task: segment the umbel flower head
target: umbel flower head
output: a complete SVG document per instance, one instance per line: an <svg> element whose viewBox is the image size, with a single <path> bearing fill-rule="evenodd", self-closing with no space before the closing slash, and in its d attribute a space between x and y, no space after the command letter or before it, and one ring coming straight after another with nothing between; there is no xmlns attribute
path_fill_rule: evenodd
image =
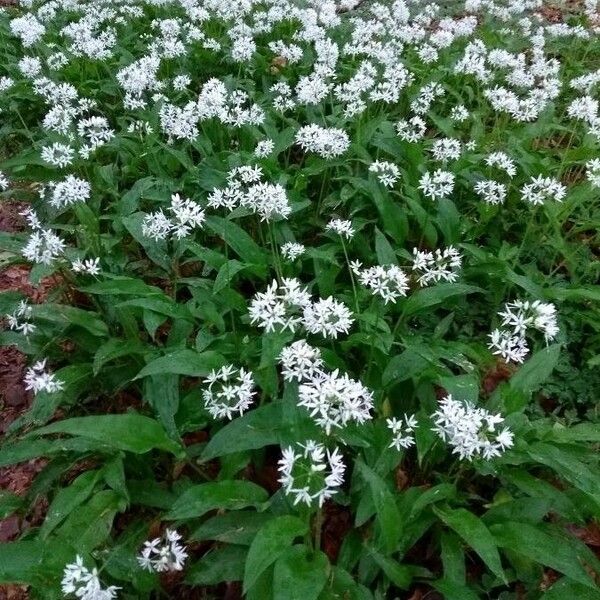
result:
<svg viewBox="0 0 600 600"><path fill-rule="evenodd" d="M472 460L477 457L482 457L487 460L499 456L507 449L513 446L513 433L506 427L500 429L499 425L505 420L500 414L494 414L482 408L474 406L466 402L453 399L450 394L440 401L440 408L431 416L435 424L433 429L440 437L452 447L452 453L458 454L461 459Z"/></svg>
<svg viewBox="0 0 600 600"><path fill-rule="evenodd" d="M82 600L112 600L117 597L117 590L121 588L113 586L103 589L96 568L90 570L84 566L82 557L77 554L75 563L71 563L66 565L63 572L63 578L61 584L62 591L66 597L75 598Z"/></svg>
<svg viewBox="0 0 600 600"><path fill-rule="evenodd" d="M389 302L395 303L398 298L406 296L409 287L408 282L408 278L402 269L395 265L382 266L378 265L369 268L363 269L360 262L356 261L350 264L353 270L362 285L370 289L373 294L381 296L384 300L385 304Z"/></svg>
<svg viewBox="0 0 600 600"><path fill-rule="evenodd" d="M205 215L204 211L199 204L189 199L182 199L179 194L173 194L171 198L171 203L168 209L172 216L166 216L162 210L146 215L142 224L142 234L158 241L173 235L178 239L188 237L194 229L201 228L205 220Z"/></svg>
<svg viewBox="0 0 600 600"><path fill-rule="evenodd" d="M320 349L313 347L304 340L299 340L284 348L279 356L279 360L282 366L282 372L283 376L286 381L291 381L295 380L299 382L305 380L310 379L316 374L320 372L323 365Z"/></svg>
<svg viewBox="0 0 600 600"><path fill-rule="evenodd" d="M392 439L388 447L400 451L400 448L407 449L414 445L415 441L413 433L418 424L414 415L406 415L402 418L391 417L386 420L387 426L391 431L392 435Z"/></svg>
<svg viewBox="0 0 600 600"><path fill-rule="evenodd" d="M437 249L433 252L425 251L420 251L414 247L413 252L413 263L412 270L418 274L418 281L420 285L425 286L442 281L453 282L457 280L459 271L462 263L462 258L459 252L453 246L449 246L443 250Z"/></svg>
<svg viewBox="0 0 600 600"><path fill-rule="evenodd" d="M255 394L252 373L247 371L243 368L237 368L233 365L229 364L211 372L204 382L208 387L203 393L205 407L214 419L224 418L231 419L237 414L241 416L251 405Z"/></svg>
<svg viewBox="0 0 600 600"><path fill-rule="evenodd" d="M280 474L279 482L281 483L286 494L294 497L294 505L301 503L311 506L316 502L320 506L335 494L343 483L343 479L345 468L341 454L337 448L331 451L313 440L308 440L304 444L298 443L283 450L278 469Z"/></svg>
<svg viewBox="0 0 600 600"><path fill-rule="evenodd" d="M54 374L46 371L46 365L47 359L35 363L27 369L24 379L25 386L27 390L33 390L34 394L43 391L50 393L54 393L60 391L64 388L64 383L56 378Z"/></svg>
<svg viewBox="0 0 600 600"><path fill-rule="evenodd" d="M185 547L179 543L182 537L176 530L166 529L165 533L161 536L145 542L141 552L137 559L141 567L150 571L162 572L175 571L181 571L188 556Z"/></svg>
<svg viewBox="0 0 600 600"><path fill-rule="evenodd" d="M11 314L5 314L8 326L11 330L14 330L26 335L35 331L36 325L30 322L32 315L32 308L28 304L26 300L22 300L16 310Z"/></svg>

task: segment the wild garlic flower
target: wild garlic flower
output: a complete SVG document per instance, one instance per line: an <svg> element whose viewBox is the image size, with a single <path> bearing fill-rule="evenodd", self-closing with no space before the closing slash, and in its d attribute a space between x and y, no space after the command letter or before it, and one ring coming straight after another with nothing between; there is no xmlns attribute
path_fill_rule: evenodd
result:
<svg viewBox="0 0 600 600"><path fill-rule="evenodd" d="M48 188L51 192L49 202L52 207L59 208L67 207L79 202L85 202L90 198L91 188L89 182L69 174L62 182L48 182Z"/></svg>
<svg viewBox="0 0 600 600"><path fill-rule="evenodd" d="M233 365L229 364L211 372L203 383L208 384L208 388L203 391L204 406L214 419L226 418L230 420L234 418L236 414L241 416L252 404L255 393L252 373L247 371L243 368L237 368Z"/></svg>
<svg viewBox="0 0 600 600"><path fill-rule="evenodd" d="M400 175L399 168L394 164L390 162L375 160L369 167L369 172L376 174L379 181L386 187L393 187L394 183L399 179Z"/></svg>
<svg viewBox="0 0 600 600"><path fill-rule="evenodd" d="M145 542L142 551L137 557L138 562L142 568L152 572L163 572L182 571L188 555L185 548L179 541L183 538L176 530L166 529L164 535Z"/></svg>
<svg viewBox="0 0 600 600"><path fill-rule="evenodd" d="M300 384L298 405L307 409L314 420L329 435L333 428L342 428L351 422L362 424L371 419L371 411L373 407L373 397L371 392L358 381L351 379L347 374L339 375L338 369L331 373L318 372L310 379Z"/></svg>
<svg viewBox="0 0 600 600"><path fill-rule="evenodd" d="M286 242L280 248L282 256L287 260L291 262L295 261L298 257L305 253L305 247L303 244L291 242Z"/></svg>
<svg viewBox="0 0 600 600"><path fill-rule="evenodd" d="M406 296L409 289L408 278L402 269L396 265L376 266L364 269L358 261L351 264L352 269L362 285L370 289L373 294L381 296L384 300L385 304L389 302L395 303L398 298Z"/></svg>
<svg viewBox="0 0 600 600"><path fill-rule="evenodd" d="M35 263L49 265L64 252L65 244L62 240L49 229L44 229L40 228L32 232L26 244L21 251L22 255L28 260Z"/></svg>
<svg viewBox="0 0 600 600"><path fill-rule="evenodd" d="M426 130L426 122L419 116L415 116L407 120L401 120L396 123L396 130L399 137L404 141L414 143L420 140L425 136Z"/></svg>
<svg viewBox="0 0 600 600"><path fill-rule="evenodd" d="M77 125L77 131L80 138L85 142L80 149L79 153L82 158L86 159L96 150L111 140L115 135L114 130L111 129L106 118L97 116L93 116L79 121Z"/></svg>
<svg viewBox="0 0 600 600"><path fill-rule="evenodd" d="M5 314L9 328L19 332L26 336L36 330L36 325L30 322L32 318L32 309L29 305L26 300L22 300L15 311L11 314Z"/></svg>
<svg viewBox="0 0 600 600"><path fill-rule="evenodd" d="M470 114L466 107L462 105L457 105L452 108L449 116L452 121L457 122L463 122L469 118Z"/></svg>
<svg viewBox="0 0 600 600"><path fill-rule="evenodd" d="M11 33L16 37L20 38L21 42L25 48L31 47L32 46L43 38L46 30L45 26L38 20L34 14L30 13L25 13L24 15L13 19L10 22Z"/></svg>
<svg viewBox="0 0 600 600"><path fill-rule="evenodd" d="M75 563L67 564L64 569L61 584L62 592L67 596L71 596L80 600L112 600L117 598L117 591L120 587L112 586L103 589L99 579L96 567L91 570L84 566L82 557L77 554Z"/></svg>
<svg viewBox="0 0 600 600"><path fill-rule="evenodd" d="M334 219L330 220L326 227L326 229L334 232L347 239L351 239L354 235L355 231L352 226L352 222L348 220L339 219L338 217Z"/></svg>
<svg viewBox="0 0 600 600"><path fill-rule="evenodd" d="M487 460L500 456L507 449L513 446L513 434L507 426L500 430L499 426L505 419L499 414L494 414L482 408L476 407L466 402L453 399L450 394L440 401L440 408L431 416L435 424L433 430L441 439L451 446L453 454L458 454L461 460L472 460L478 457L482 457Z"/></svg>
<svg viewBox="0 0 600 600"><path fill-rule="evenodd" d="M591 183L592 187L600 188L600 159L592 159L586 163L586 167L587 171L586 175L589 182Z"/></svg>
<svg viewBox="0 0 600 600"><path fill-rule="evenodd" d="M274 279L265 292L259 292L254 296L249 309L251 323L263 328L268 332L277 330L282 331L288 329L293 332L302 321L300 311L311 302L310 295L301 285L297 279L284 278L281 286Z"/></svg>
<svg viewBox="0 0 600 600"><path fill-rule="evenodd" d="M418 425L415 415L406 415L402 418L391 417L386 420L387 426L391 431L392 435L392 440L388 447L390 448L394 448L398 451L409 448L415 444L414 430Z"/></svg>
<svg viewBox="0 0 600 600"><path fill-rule="evenodd" d="M258 142L256 146L254 151L254 155L258 158L265 158L273 153L275 145L273 139L265 139Z"/></svg>
<svg viewBox="0 0 600 600"><path fill-rule="evenodd" d="M324 128L315 124L312 124L301 127L298 131L295 138L296 144L300 145L303 150L313 152L326 159L334 158L343 154L348 148L350 144L350 140L347 133L341 129L335 128Z"/></svg>
<svg viewBox="0 0 600 600"><path fill-rule="evenodd" d="M178 240L189 236L194 229L201 228L205 220L205 213L199 204L189 199L182 199L178 193L171 196L171 204L168 210L172 213L171 217L165 215L162 209L158 211L145 216L142 225L142 231L143 235L156 240L162 240L174 235Z"/></svg>
<svg viewBox="0 0 600 600"><path fill-rule="evenodd" d="M91 275L98 275L101 270L99 264L100 260L99 256L95 258L89 259L80 260L82 259L77 259L71 263L71 268L73 272L78 273L83 273Z"/></svg>
<svg viewBox="0 0 600 600"><path fill-rule="evenodd" d="M541 175L535 178L531 178L529 183L525 185L521 188L521 194L522 200L526 201L535 206L544 204L545 200L553 200L561 203L566 195L566 187L558 181L550 177L543 177Z"/></svg>
<svg viewBox="0 0 600 600"><path fill-rule="evenodd" d="M490 180L481 180L475 184L474 189L478 196L485 202L490 205L498 205L504 203L507 195L507 189L505 184Z"/></svg>
<svg viewBox="0 0 600 600"><path fill-rule="evenodd" d="M516 175L517 171L516 164L508 155L503 152L493 152L488 155L485 159L486 165L490 167L495 167L500 169L506 172L508 176L512 178Z"/></svg>
<svg viewBox="0 0 600 600"><path fill-rule="evenodd" d="M567 108L567 113L570 118L583 120L591 124L598 117L599 103L596 99L588 95L586 95L572 101Z"/></svg>
<svg viewBox="0 0 600 600"><path fill-rule="evenodd" d="M292 445L283 449L278 469L280 474L279 481L282 485L285 493L294 497L294 505L301 503L311 506L315 501L320 507L337 492L344 480L345 465L338 447L331 451L313 440L309 440L304 443L297 443L295 449Z"/></svg>
<svg viewBox="0 0 600 600"><path fill-rule="evenodd" d="M435 141L432 147L432 153L435 160L442 162L446 162L460 158L462 146L460 140L449 138L443 138Z"/></svg>
<svg viewBox="0 0 600 600"><path fill-rule="evenodd" d="M423 194L433 200L438 200L448 197L452 192L454 188L455 178L454 174L450 172L439 169L432 173L428 172L424 173L420 179L419 184L419 189L422 190Z"/></svg>
<svg viewBox="0 0 600 600"><path fill-rule="evenodd" d="M313 378L316 374L320 372L323 365L320 349L313 347L304 340L299 340L284 348L279 356L279 361L282 367L282 373L285 381L302 381Z"/></svg>
<svg viewBox="0 0 600 600"><path fill-rule="evenodd" d="M60 168L64 168L72 164L76 152L68 145L60 143L53 143L52 145L42 148L41 155L42 160L53 166Z"/></svg>
<svg viewBox="0 0 600 600"><path fill-rule="evenodd" d="M339 333L348 333L348 331L354 321L352 314L345 304L331 297L328 298L315 301L304 306L302 323L308 332L314 334L319 334L325 337L337 339Z"/></svg>
<svg viewBox="0 0 600 600"><path fill-rule="evenodd" d="M440 281L455 282L462 264L462 256L453 246L449 246L443 250L437 249L433 252L424 251L420 251L416 248L413 249L413 261L412 270L417 272L418 277L418 281L423 287Z"/></svg>
<svg viewBox="0 0 600 600"><path fill-rule="evenodd" d="M0 192L4 192L8 189L10 184L8 179L5 174L1 171L0 172Z"/></svg>
<svg viewBox="0 0 600 600"><path fill-rule="evenodd" d="M0 76L0 93L6 91L11 88L14 84L14 79L11 78L7 76Z"/></svg>
<svg viewBox="0 0 600 600"><path fill-rule="evenodd" d="M47 359L35 363L26 370L24 381L26 390L33 390L34 394L36 394L41 391L44 391L48 393L54 393L60 391L64 388L64 383L56 378L54 374L46 371L46 365Z"/></svg>
<svg viewBox="0 0 600 600"><path fill-rule="evenodd" d="M522 363L529 352L529 348L526 341L525 337L521 335L515 335L510 330L502 329L496 329L489 335L490 339L488 346L493 352L493 354L501 356L505 361L509 362Z"/></svg>

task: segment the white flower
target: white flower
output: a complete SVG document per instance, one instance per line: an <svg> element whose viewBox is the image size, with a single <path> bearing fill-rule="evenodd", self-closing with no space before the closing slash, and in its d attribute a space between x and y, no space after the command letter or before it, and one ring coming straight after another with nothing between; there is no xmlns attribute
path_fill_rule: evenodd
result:
<svg viewBox="0 0 600 600"><path fill-rule="evenodd" d="M399 169L395 164L385 161L375 160L369 167L369 172L375 173L382 184L387 187L393 187L394 183L399 179L400 173Z"/></svg>
<svg viewBox="0 0 600 600"><path fill-rule="evenodd" d="M101 270L99 264L101 258L97 257L92 259L86 259L82 261L81 259L77 259L71 263L71 269L76 273L84 273L92 275L98 275Z"/></svg>
<svg viewBox="0 0 600 600"><path fill-rule="evenodd" d="M500 456L505 450L513 446L513 433L507 428L499 429L498 425L504 421L503 417L499 414L494 414L484 409L473 406L466 402L454 400L450 394L440 401L440 408L431 416L435 424L433 429L440 437L452 447L453 454L458 454L461 459L472 460L476 457L480 456L487 460Z"/></svg>
<svg viewBox="0 0 600 600"><path fill-rule="evenodd" d="M183 570L184 564L188 556L185 547L179 543L181 536L176 530L166 529L163 536L145 542L142 550L137 559L141 567L150 571L162 572L177 571Z"/></svg>
<svg viewBox="0 0 600 600"><path fill-rule="evenodd" d="M303 244L291 242L286 242L280 248L282 255L285 259L290 261L294 261L305 252L305 247Z"/></svg>
<svg viewBox="0 0 600 600"><path fill-rule="evenodd" d="M381 296L384 300L386 304L389 302L395 303L398 298L406 296L409 287L408 282L408 277L397 265L375 266L362 270L358 263L354 263L354 272L358 276L360 283L371 290L373 294Z"/></svg>
<svg viewBox="0 0 600 600"><path fill-rule="evenodd" d="M561 203L566 195L566 187L558 181L549 177L544 177L540 175L536 178L532 177L529 184L524 185L521 189L521 194L522 200L526 201L534 205L542 205L547 200L553 200Z"/></svg>
<svg viewBox="0 0 600 600"><path fill-rule="evenodd" d="M435 141L432 148L432 152L435 159L442 162L446 162L452 160L456 160L460 157L461 151L461 144L460 140L449 138L443 138Z"/></svg>
<svg viewBox="0 0 600 600"><path fill-rule="evenodd" d="M413 143L418 141L423 138L426 132L426 122L419 116L415 116L407 120L401 120L396 123L396 130L400 138L404 141L411 142Z"/></svg>
<svg viewBox="0 0 600 600"><path fill-rule="evenodd" d="M600 159L592 159L586 163L586 169L587 171L586 175L588 180L591 183L592 187L600 188Z"/></svg>
<svg viewBox="0 0 600 600"><path fill-rule="evenodd" d="M303 324L307 331L313 334L320 334L325 337L337 338L339 332L347 333L354 320L351 311L341 302L332 297L328 297L309 304L304 307L303 318Z"/></svg>
<svg viewBox="0 0 600 600"><path fill-rule="evenodd" d="M463 104L455 106L451 109L450 115L450 119L455 122L462 122L469 118L469 112Z"/></svg>
<svg viewBox="0 0 600 600"><path fill-rule="evenodd" d="M174 90L178 91L182 91L188 87L191 84L192 80L190 76L186 74L182 74L177 76L173 78L172 84Z"/></svg>
<svg viewBox="0 0 600 600"><path fill-rule="evenodd" d="M70 165L73 161L75 153L71 147L67 145L59 143L53 143L52 145L43 147L40 155L44 161L56 167L63 168Z"/></svg>
<svg viewBox="0 0 600 600"><path fill-rule="evenodd" d="M293 332L302 321L300 310L310 303L310 296L297 279L284 279L280 287L274 279L265 292L258 292L251 302L249 312L251 323L263 328L268 332L277 330L282 331L288 329Z"/></svg>
<svg viewBox="0 0 600 600"><path fill-rule="evenodd" d="M445 198L451 194L454 188L455 177L453 173L438 169L432 173L426 172L421 178L419 184L419 188L423 191L424 195L434 200Z"/></svg>
<svg viewBox="0 0 600 600"><path fill-rule="evenodd" d="M49 201L50 205L57 208L61 208L69 206L78 202L85 202L90 198L91 190L90 184L86 181L69 174L62 182L51 182L47 185L51 191L51 196Z"/></svg>
<svg viewBox="0 0 600 600"><path fill-rule="evenodd" d="M49 229L43 229L39 228L33 232L22 250L22 255L30 261L36 263L49 265L59 256L63 253L65 247L65 243Z"/></svg>
<svg viewBox="0 0 600 600"><path fill-rule="evenodd" d="M288 381L296 380L299 382L311 378L320 371L323 364L320 350L310 345L304 340L298 340L283 349L279 357L280 364L282 365L282 373L285 380Z"/></svg>
<svg viewBox="0 0 600 600"><path fill-rule="evenodd" d="M341 454L337 448L331 451L312 440L307 440L304 444L300 443L295 444L301 451L296 450L291 446L283 449L278 469L280 474L279 482L281 483L286 494L294 496L294 505L303 503L309 506L316 500L320 507L335 494L343 483L345 468Z"/></svg>
<svg viewBox="0 0 600 600"><path fill-rule="evenodd" d="M393 417L386 420L387 426L392 432L392 440L388 447L394 448L400 452L400 448L407 449L414 445L415 441L413 433L418 424L414 415L407 416L405 413L404 418L397 418Z"/></svg>
<svg viewBox="0 0 600 600"><path fill-rule="evenodd" d="M490 339L488 346L493 352L493 354L501 356L505 361L509 362L522 363L529 352L526 340L522 335L514 335L511 331L502 329L496 329L489 335Z"/></svg>
<svg viewBox="0 0 600 600"><path fill-rule="evenodd" d="M595 98L586 95L572 101L567 108L567 113L570 118L583 120L591 124L598 116L599 103Z"/></svg>
<svg viewBox="0 0 600 600"><path fill-rule="evenodd" d="M194 229L201 228L205 220L205 215L204 211L199 204L189 199L182 199L178 193L171 196L171 204L168 210L172 213L173 217L168 217L160 210L145 216L142 225L142 234L158 241L173 235L178 239L188 237Z"/></svg>
<svg viewBox="0 0 600 600"><path fill-rule="evenodd" d="M370 412L373 408L373 397L371 392L359 382L349 378L347 374L339 375L337 370L331 373L318 372L310 379L300 384L298 405L307 409L312 417L318 425L324 428L328 436L333 428L342 428L351 422L364 423L372 418Z"/></svg>
<svg viewBox="0 0 600 600"><path fill-rule="evenodd" d="M25 13L24 15L13 19L10 22L10 30L13 35L20 38L24 47L30 47L42 39L46 30L45 26L31 13Z"/></svg>
<svg viewBox="0 0 600 600"><path fill-rule="evenodd" d="M475 192L489 205L497 205L501 204L505 201L507 193L506 185L492 180L481 180L476 183L474 187Z"/></svg>
<svg viewBox="0 0 600 600"><path fill-rule="evenodd" d="M63 594L82 600L112 600L117 597L117 590L121 588L113 586L103 589L96 569L90 570L83 565L83 559L77 554L75 563L67 564L64 569L61 585Z"/></svg>
<svg viewBox="0 0 600 600"><path fill-rule="evenodd" d="M54 374L45 371L47 359L35 363L26 370L24 380L25 386L27 390L32 390L36 394L41 391L44 391L48 393L54 393L60 391L64 388L64 383L56 378Z"/></svg>
<svg viewBox="0 0 600 600"><path fill-rule="evenodd" d="M254 155L258 158L264 158L270 155L274 150L275 145L272 139L265 139L258 142L254 151Z"/></svg>
<svg viewBox="0 0 600 600"><path fill-rule="evenodd" d="M5 314L10 329L18 331L26 336L31 333L36 329L36 325L30 322L32 315L32 309L28 304L26 300L22 300L15 311L11 314Z"/></svg>
<svg viewBox="0 0 600 600"><path fill-rule="evenodd" d="M501 169L505 171L510 177L514 177L517 171L515 163L508 155L503 152L495 152L488 155L485 160L486 165L492 167L496 167Z"/></svg>
<svg viewBox="0 0 600 600"><path fill-rule="evenodd" d="M5 174L1 171L0 172L0 192L6 191L9 187L10 184L8 179Z"/></svg>
<svg viewBox="0 0 600 600"><path fill-rule="evenodd" d="M333 231L341 236L351 239L355 235L355 230L353 229L351 221L337 218L329 221L326 227L327 230Z"/></svg>
<svg viewBox="0 0 600 600"><path fill-rule="evenodd" d="M243 368L237 368L233 365L229 364L217 370L213 370L203 382L209 386L203 393L204 405L213 418L218 419L225 418L232 420L236 414L241 416L252 404L255 393L252 373L247 371Z"/></svg>
<svg viewBox="0 0 600 600"><path fill-rule="evenodd" d="M458 272L462 264L462 258L459 252L452 245L442 250L436 249L434 252L420 251L416 248L413 249L413 263L412 270L417 271L419 283L424 286L441 281L454 282L458 279Z"/></svg>
<svg viewBox="0 0 600 600"><path fill-rule="evenodd" d="M342 155L348 148L350 144L350 140L346 132L341 129L335 128L324 128L315 124L311 124L302 127L298 130L295 140L305 151L312 151L327 159L336 157Z"/></svg>

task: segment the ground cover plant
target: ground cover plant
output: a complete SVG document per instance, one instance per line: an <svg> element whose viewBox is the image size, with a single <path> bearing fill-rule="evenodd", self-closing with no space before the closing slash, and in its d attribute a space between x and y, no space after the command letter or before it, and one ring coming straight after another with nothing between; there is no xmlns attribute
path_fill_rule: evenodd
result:
<svg viewBox="0 0 600 600"><path fill-rule="evenodd" d="M0 583L26 585L28 598L137 599L163 598L334 599L592 599L600 597L597 393L600 340L598 244L600 168L600 12L595 0L554 6L537 1L471 0L456 2L322 0L25 0L0 12L0 186L3 204L21 213L22 230L0 234L3 265L30 264L27 286L1 293L2 345L27 360L22 379L32 405L11 422L0 445L0 467L35 463L35 476L26 491L0 491L0 518L15 516L25 524L0 549Z"/></svg>

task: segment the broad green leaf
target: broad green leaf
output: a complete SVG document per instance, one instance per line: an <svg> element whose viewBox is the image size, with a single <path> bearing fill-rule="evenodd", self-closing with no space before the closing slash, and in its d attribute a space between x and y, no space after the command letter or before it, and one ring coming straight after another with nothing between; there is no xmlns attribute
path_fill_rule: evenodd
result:
<svg viewBox="0 0 600 600"><path fill-rule="evenodd" d="M244 264L236 260L230 260L221 266L213 284L213 292L217 294L228 286L235 275L246 268Z"/></svg>
<svg viewBox="0 0 600 600"><path fill-rule="evenodd" d="M87 500L92 493L99 477L99 471L87 471L78 477L67 487L60 489L56 494L53 499L39 533L41 539L46 539L51 532L70 514Z"/></svg>
<svg viewBox="0 0 600 600"><path fill-rule="evenodd" d="M460 296L465 296L469 294L485 292L481 288L469 285L457 283L442 283L428 288L424 288L413 293L406 301L403 308L403 314L408 316L437 305L453 297Z"/></svg>
<svg viewBox="0 0 600 600"><path fill-rule="evenodd" d="M106 324L97 313L70 306L50 303L45 303L36 306L34 310L35 318L44 321L49 321L65 329L71 326L77 326L85 329L94 336L103 337L108 335L108 328Z"/></svg>
<svg viewBox="0 0 600 600"><path fill-rule="evenodd" d="M260 529L250 546L245 566L243 588L246 593L255 583L263 572L279 558L292 544L297 537L302 536L307 532L307 524L295 516L285 515L273 519Z"/></svg>
<svg viewBox="0 0 600 600"><path fill-rule="evenodd" d="M179 497L166 517L170 520L188 519L199 517L214 509L229 510L238 510L249 506L258 507L268 499L268 493L264 489L249 481L235 480L237 481L227 481L211 482L197 485L190 488Z"/></svg>
<svg viewBox="0 0 600 600"><path fill-rule="evenodd" d="M456 532L481 558L488 567L498 578L504 582L506 581L497 547L496 541L486 526L477 516L465 509L443 509L434 506L433 511L445 524Z"/></svg>
<svg viewBox="0 0 600 600"><path fill-rule="evenodd" d="M246 558L247 549L241 546L229 545L212 549L197 562L192 565L187 570L186 582L193 585L204 586L215 585L221 582L241 581L244 574L244 566Z"/></svg>
<svg viewBox="0 0 600 600"><path fill-rule="evenodd" d="M0 519L3 519L10 515L17 510L23 505L23 499L10 491L0 490Z"/></svg>
<svg viewBox="0 0 600 600"><path fill-rule="evenodd" d="M357 460L356 464L359 472L367 483L369 487L376 511L376 518L380 527L380 537L384 548L389 553L395 550L401 535L402 523L398 507L394 496L389 489L386 483L371 469L361 460Z"/></svg>
<svg viewBox="0 0 600 600"><path fill-rule="evenodd" d="M109 295L124 296L129 295L141 297L156 296L161 296L168 300L168 297L157 287L146 284L143 280L124 276L110 275L107 280L87 285L80 288L84 292L97 295Z"/></svg>
<svg viewBox="0 0 600 600"><path fill-rule="evenodd" d="M193 540L213 540L229 544L246 545L250 545L259 529L265 525L269 520L273 518L273 515L265 512L261 513L250 511L238 511L215 516L205 521L191 533L188 539Z"/></svg>
<svg viewBox="0 0 600 600"><path fill-rule="evenodd" d="M6 543L0 544L0 583L31 583L35 578L44 558L44 543L37 541L18 541L16 542Z"/></svg>
<svg viewBox="0 0 600 600"><path fill-rule="evenodd" d="M585 544L574 538L561 533L555 528L547 527L541 524L533 525L521 522L506 522L489 527L498 545L509 549L513 552L523 555L534 561L564 574L574 581L596 589L594 581L590 576L584 564L598 571L599 562Z"/></svg>
<svg viewBox="0 0 600 600"><path fill-rule="evenodd" d="M392 357L386 366L382 376L382 384L387 385L393 382L396 383L410 379L416 376L422 371L427 368L429 364L428 360L414 349L409 347L399 355Z"/></svg>
<svg viewBox="0 0 600 600"><path fill-rule="evenodd" d="M330 567L327 556L320 551L312 552L303 545L295 545L284 552L275 562L273 582L273 600L317 600L327 581Z"/></svg>
<svg viewBox="0 0 600 600"><path fill-rule="evenodd" d="M230 246L247 265L266 265L266 260L265 253L252 238L247 232L234 222L214 215L211 215L206 218L206 227L211 230L225 241L226 244Z"/></svg>
<svg viewBox="0 0 600 600"><path fill-rule="evenodd" d="M433 587L439 591L443 596L445 600L479 600L481 597L465 585L446 579L442 579L432 583Z"/></svg>
<svg viewBox="0 0 600 600"><path fill-rule="evenodd" d="M541 600L598 600L598 590L571 580L565 577L555 583L542 595Z"/></svg>
<svg viewBox="0 0 600 600"><path fill-rule="evenodd" d="M560 355L561 345L555 344L537 352L525 362L510 380L511 387L524 393L528 394L538 389L548 378L556 366Z"/></svg>
<svg viewBox="0 0 600 600"><path fill-rule="evenodd" d="M28 436L37 436L61 433L90 439L105 443L107 446L139 454L146 453L153 449L160 449L178 454L179 446L169 439L160 424L151 418L133 413L126 414L77 417L56 422L31 432Z"/></svg>
<svg viewBox="0 0 600 600"><path fill-rule="evenodd" d="M170 437L176 440L180 438L175 422L175 416L179 407L179 375L168 373L160 376L156 375L148 377L144 380L144 400L148 402L153 409L156 415L158 420L163 426Z"/></svg>
<svg viewBox="0 0 600 600"><path fill-rule="evenodd" d="M411 568L405 565L400 564L394 560L375 551L370 551L369 555L382 570L392 583L397 587L401 589L406 590L410 587L413 577Z"/></svg>
<svg viewBox="0 0 600 600"><path fill-rule="evenodd" d="M464 586L466 579L466 573L463 548L459 537L452 532L444 531L441 536L441 556L443 567L444 579L449 582Z"/></svg>
<svg viewBox="0 0 600 600"><path fill-rule="evenodd" d="M126 340L112 338L98 348L94 356L93 363L93 372L96 376L105 364L122 357L137 356L142 355L146 349L140 341Z"/></svg>
<svg viewBox="0 0 600 600"><path fill-rule="evenodd" d="M384 265L396 265L396 255L392 247L383 233L376 227L375 230L375 241L376 253L379 264Z"/></svg>
<svg viewBox="0 0 600 600"><path fill-rule="evenodd" d="M135 379L139 379L151 375L177 374L195 377L206 377L214 369L218 369L226 362L223 356L213 351L208 351L200 353L190 349L181 349L173 351L150 362L136 375Z"/></svg>

